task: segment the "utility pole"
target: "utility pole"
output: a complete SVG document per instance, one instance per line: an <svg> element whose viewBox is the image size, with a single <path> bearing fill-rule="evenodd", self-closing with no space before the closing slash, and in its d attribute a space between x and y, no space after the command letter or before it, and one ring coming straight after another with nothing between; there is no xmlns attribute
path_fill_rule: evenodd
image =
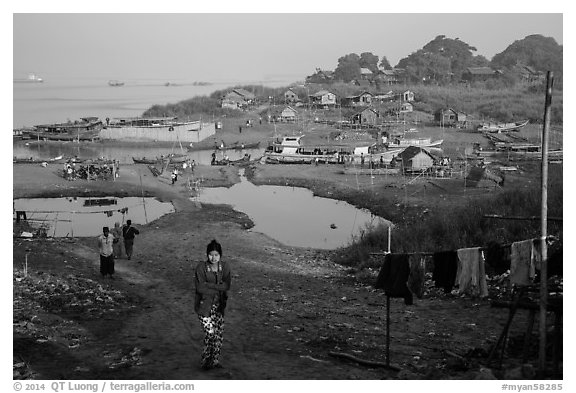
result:
<svg viewBox="0 0 576 393"><path fill-rule="evenodd" d="M546 325L548 288L547 283L547 245L546 241L547 233L547 197L548 175L548 136L550 125L550 116L552 99L553 71L547 71L547 83L545 103L544 122L542 135L541 194L541 253L540 290L539 337L539 370L542 376L544 375L546 368Z"/></svg>

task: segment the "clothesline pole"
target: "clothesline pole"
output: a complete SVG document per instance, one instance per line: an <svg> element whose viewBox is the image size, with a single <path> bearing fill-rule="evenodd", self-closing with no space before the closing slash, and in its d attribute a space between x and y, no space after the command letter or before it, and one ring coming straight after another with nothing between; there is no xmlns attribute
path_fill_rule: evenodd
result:
<svg viewBox="0 0 576 393"><path fill-rule="evenodd" d="M388 228L388 253L391 253L391 225L389 225Z"/></svg>
<svg viewBox="0 0 576 393"><path fill-rule="evenodd" d="M543 377L546 369L546 329L547 297L548 292L547 283L547 246L546 242L547 232L547 203L548 169L548 133L550 126L550 115L552 98L553 75L552 71L547 71L547 85L545 102L544 123L542 133L542 139L541 194L541 254L542 258L540 276L540 313L539 334L540 338L539 343L539 371Z"/></svg>

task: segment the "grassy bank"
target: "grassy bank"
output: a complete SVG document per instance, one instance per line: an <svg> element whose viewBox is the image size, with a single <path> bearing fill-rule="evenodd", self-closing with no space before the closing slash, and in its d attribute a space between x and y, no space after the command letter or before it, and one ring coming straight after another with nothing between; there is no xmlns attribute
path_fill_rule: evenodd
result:
<svg viewBox="0 0 576 393"><path fill-rule="evenodd" d="M540 236L540 220L509 220L486 218L485 215L499 215L507 217L524 217L541 216L541 200L540 183L532 182L531 187L522 189L514 188L498 194L491 198L475 198L450 209L430 209L425 213L395 223L391 238L391 252L432 252L487 245L491 243L506 244L516 241ZM386 227L366 232L351 245L340 250L337 261L342 264L359 268L370 266L370 253L388 249L388 236ZM562 166L557 165L549 173L548 196L548 217L563 217L563 201ZM562 222L548 221L548 234L562 238L563 228Z"/></svg>

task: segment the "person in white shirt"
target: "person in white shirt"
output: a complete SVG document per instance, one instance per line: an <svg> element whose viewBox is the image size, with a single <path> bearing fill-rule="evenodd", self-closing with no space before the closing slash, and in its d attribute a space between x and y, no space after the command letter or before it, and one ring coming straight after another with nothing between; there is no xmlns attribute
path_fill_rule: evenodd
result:
<svg viewBox="0 0 576 393"><path fill-rule="evenodd" d="M114 236L110 233L109 229L106 225L103 229L103 233L98 238L98 245L100 256L100 272L104 278L108 275L113 279L114 269L114 259L113 250Z"/></svg>

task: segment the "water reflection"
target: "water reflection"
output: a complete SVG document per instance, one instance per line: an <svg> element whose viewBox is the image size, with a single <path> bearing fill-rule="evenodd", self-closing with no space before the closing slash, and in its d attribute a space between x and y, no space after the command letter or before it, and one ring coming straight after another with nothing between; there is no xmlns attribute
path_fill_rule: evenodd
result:
<svg viewBox="0 0 576 393"><path fill-rule="evenodd" d="M32 227L37 229L41 227L46 231L47 236L54 237L75 237L96 236L100 234L104 225L113 228L115 222L124 223L127 219L131 219L133 224L146 224L164 215L175 211L172 203L163 203L154 198L127 197L123 198L110 197L100 198L82 198L72 197L68 198L48 198L18 199L14 200L14 211L26 211L26 217Z"/></svg>
<svg viewBox="0 0 576 393"><path fill-rule="evenodd" d="M197 199L204 203L232 205L236 210L246 213L255 224L254 230L265 234L287 245L325 249L335 249L349 244L353 237L358 235L369 226L388 225L389 221L373 215L368 211L358 209L345 202L325 198L315 197L309 189L280 186L257 186L249 182L245 177L241 175L241 182L230 188L211 188L201 189Z"/></svg>

